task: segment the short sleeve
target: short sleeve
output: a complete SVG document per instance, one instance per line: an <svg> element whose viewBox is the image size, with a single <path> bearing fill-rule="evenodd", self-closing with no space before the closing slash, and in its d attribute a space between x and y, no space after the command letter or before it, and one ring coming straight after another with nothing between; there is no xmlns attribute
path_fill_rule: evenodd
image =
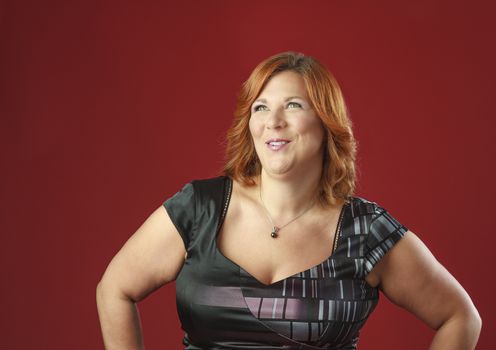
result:
<svg viewBox="0 0 496 350"><path fill-rule="evenodd" d="M380 260L404 235L408 231L407 227L403 225L396 219L385 209L375 203L368 234L366 246L365 265L365 272L367 275Z"/></svg>
<svg viewBox="0 0 496 350"><path fill-rule="evenodd" d="M184 243L186 249L188 249L189 244L195 228L195 204L194 189L192 183L187 183L184 187L173 196L166 200L163 204L169 216L179 233Z"/></svg>

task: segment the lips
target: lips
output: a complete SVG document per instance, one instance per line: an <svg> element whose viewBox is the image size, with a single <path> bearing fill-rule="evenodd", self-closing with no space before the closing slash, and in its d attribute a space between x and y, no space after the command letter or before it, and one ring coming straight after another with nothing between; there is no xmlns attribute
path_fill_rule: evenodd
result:
<svg viewBox="0 0 496 350"><path fill-rule="evenodd" d="M286 139L268 139L270 140L266 141L266 145L272 150L277 151L284 148L285 146L291 142L290 140Z"/></svg>

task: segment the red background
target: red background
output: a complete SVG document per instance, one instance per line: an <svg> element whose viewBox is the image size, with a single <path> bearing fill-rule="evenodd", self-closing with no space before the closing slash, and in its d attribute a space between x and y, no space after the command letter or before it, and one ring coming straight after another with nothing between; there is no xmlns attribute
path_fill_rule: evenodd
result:
<svg viewBox="0 0 496 350"><path fill-rule="evenodd" d="M483 328L478 349L495 348L494 270L494 248L495 148L494 144L495 20L491 1L465 2L443 1L173 1L2 1L0 7L0 100L2 156L0 266L2 273L0 328L3 349L94 349L103 348L95 303L95 287L111 258L151 212L189 180L214 176L222 165L224 135L230 123L237 91L256 64L272 54L293 49L314 56L331 69L343 88L359 144L358 163L360 174L357 195L376 201L421 238L468 291L482 316ZM426 349L434 332L384 297L362 332L361 349ZM182 333L175 309L174 283L168 284L140 304L147 349L180 349Z"/></svg>

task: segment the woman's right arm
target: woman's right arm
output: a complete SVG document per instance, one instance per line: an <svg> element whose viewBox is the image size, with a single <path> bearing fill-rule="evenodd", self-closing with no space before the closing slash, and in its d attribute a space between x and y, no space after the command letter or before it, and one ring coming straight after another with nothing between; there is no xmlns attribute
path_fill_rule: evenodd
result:
<svg viewBox="0 0 496 350"><path fill-rule="evenodd" d="M145 349L141 330L141 325L136 303L143 299L152 292L167 283L174 280L179 272L185 260L186 250L182 239L163 206L155 210L129 239L111 261L97 286L96 293L97 306L105 348L109 350L128 350Z"/></svg>

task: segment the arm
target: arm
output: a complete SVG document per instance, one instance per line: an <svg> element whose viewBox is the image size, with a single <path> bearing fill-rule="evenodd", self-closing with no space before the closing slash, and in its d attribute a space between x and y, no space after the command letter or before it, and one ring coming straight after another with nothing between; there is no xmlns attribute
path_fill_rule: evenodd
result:
<svg viewBox="0 0 496 350"><path fill-rule="evenodd" d="M105 348L109 350L144 349L144 346L139 315L136 304L159 287L175 279L183 264L186 252L184 244L178 232L162 205L154 211L130 238L111 261L97 287L96 294L97 305Z"/></svg>
<svg viewBox="0 0 496 350"><path fill-rule="evenodd" d="M480 332L482 322L477 310L466 292L454 277L439 263L420 239L412 231L407 231L404 236L381 260L366 278L370 285L378 285L382 292L394 303L414 314L437 332L430 346L430 350L466 350L475 348Z"/></svg>

